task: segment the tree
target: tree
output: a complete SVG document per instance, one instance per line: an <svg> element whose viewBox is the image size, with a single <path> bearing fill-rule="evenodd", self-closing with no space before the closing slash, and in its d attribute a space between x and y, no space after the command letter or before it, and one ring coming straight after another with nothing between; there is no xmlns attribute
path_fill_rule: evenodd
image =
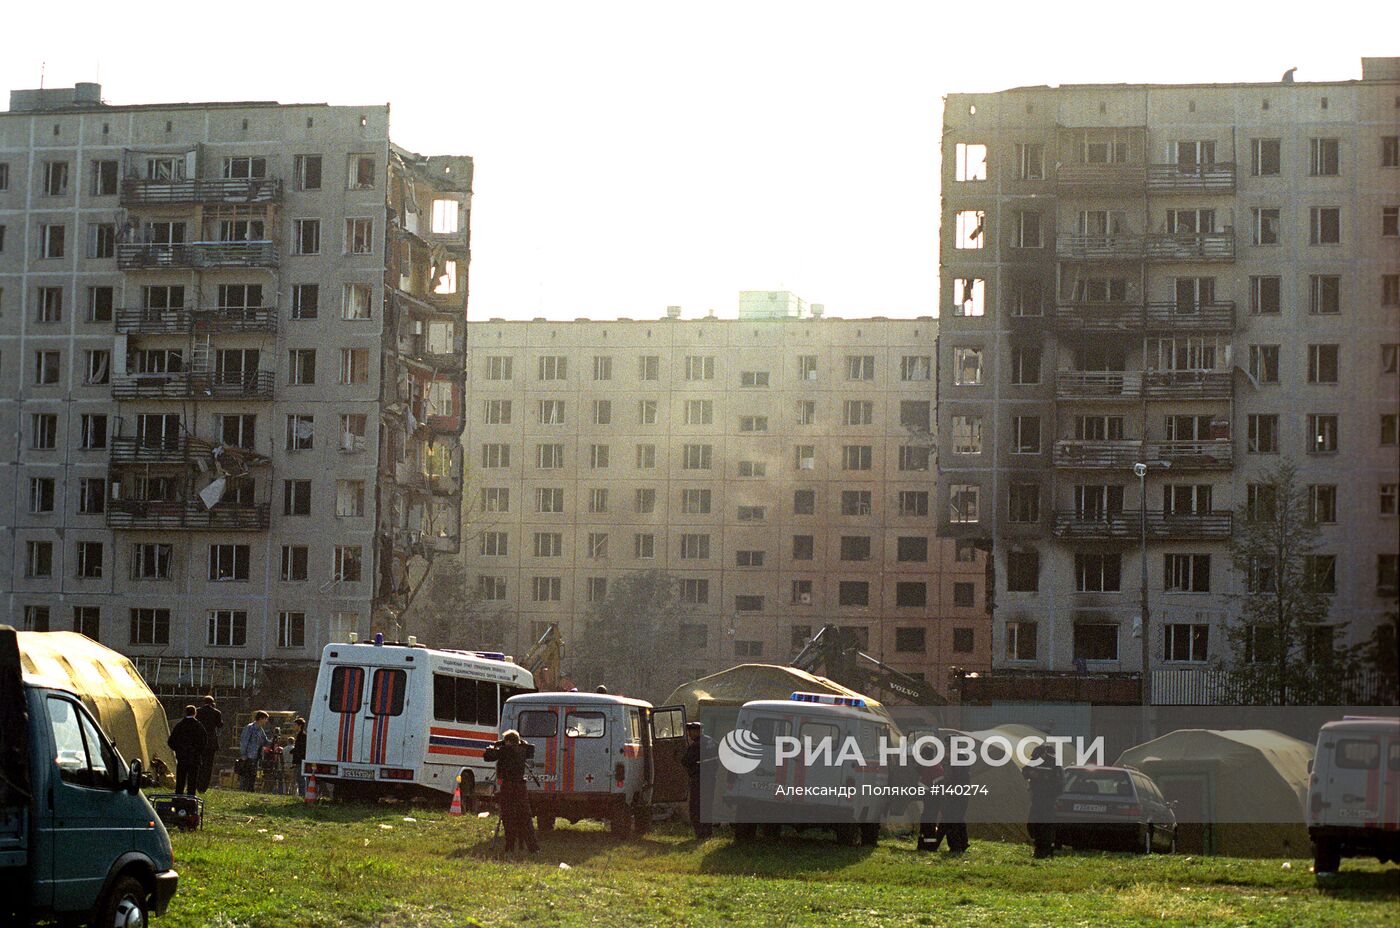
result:
<svg viewBox="0 0 1400 928"><path fill-rule="evenodd" d="M570 643L569 672L583 689L603 683L613 693L654 700L664 698L675 686L685 681L675 659L680 645L681 625L689 610L680 602L678 581L663 570L647 570L628 574L612 581L604 598L591 606L586 617L584 634Z"/></svg>
<svg viewBox="0 0 1400 928"><path fill-rule="evenodd" d="M1236 676L1249 700L1279 704L1330 704L1337 700L1337 669L1345 658L1333 636L1336 627L1324 625L1330 614L1332 580L1328 574L1331 562L1316 556L1320 531L1312 515L1306 488L1298 482L1296 466L1285 460L1261 481L1250 485L1249 496L1238 509L1230 556L1244 592L1236 594L1242 621L1227 628Z"/></svg>
<svg viewBox="0 0 1400 928"><path fill-rule="evenodd" d="M485 599L480 590L470 584L468 575L462 560L456 557L445 557L435 560L425 581L426 587L416 598L405 617L405 628L430 647L475 650L508 650L508 637L512 627L505 609Z"/></svg>

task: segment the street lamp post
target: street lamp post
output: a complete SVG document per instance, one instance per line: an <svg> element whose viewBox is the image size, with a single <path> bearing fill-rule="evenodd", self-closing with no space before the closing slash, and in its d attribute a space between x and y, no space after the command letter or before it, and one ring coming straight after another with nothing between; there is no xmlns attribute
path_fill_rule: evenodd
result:
<svg viewBox="0 0 1400 928"><path fill-rule="evenodd" d="M1140 555L1141 559L1139 632L1141 653L1141 681L1140 692L1142 705L1151 706L1150 644L1148 592L1147 525L1148 519L1146 481L1148 466L1145 461L1134 464L1134 471L1140 481Z"/></svg>

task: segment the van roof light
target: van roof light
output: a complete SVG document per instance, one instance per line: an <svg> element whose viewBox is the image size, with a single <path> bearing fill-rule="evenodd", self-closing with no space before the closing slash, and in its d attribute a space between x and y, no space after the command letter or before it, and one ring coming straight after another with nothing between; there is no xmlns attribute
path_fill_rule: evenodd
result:
<svg viewBox="0 0 1400 928"><path fill-rule="evenodd" d="M790 696L791 701L862 708L866 708L866 703L863 698L811 692L795 691Z"/></svg>
<svg viewBox="0 0 1400 928"><path fill-rule="evenodd" d="M476 651L474 652L470 652L483 659L490 660L503 661L505 660L505 656L503 652L482 651Z"/></svg>

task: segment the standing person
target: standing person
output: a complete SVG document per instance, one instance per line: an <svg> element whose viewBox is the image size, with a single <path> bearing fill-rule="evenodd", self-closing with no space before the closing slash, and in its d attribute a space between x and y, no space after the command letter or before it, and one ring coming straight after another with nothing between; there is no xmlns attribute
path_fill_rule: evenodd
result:
<svg viewBox="0 0 1400 928"><path fill-rule="evenodd" d="M681 760L690 776L689 815L697 841L707 839L713 835L713 824L702 821L702 791L706 784L705 774L712 772L718 749L716 742L704 733L702 724L698 721L686 722L685 728L688 744Z"/></svg>
<svg viewBox="0 0 1400 928"><path fill-rule="evenodd" d="M943 763L927 766L921 765L919 769L920 784L924 791L918 836L915 847L921 851L936 852L943 839L941 824L945 799L942 789L946 781L946 768L949 762L945 759Z"/></svg>
<svg viewBox="0 0 1400 928"><path fill-rule="evenodd" d="M297 794L305 798L306 784L306 778L303 772L303 764L306 754L307 741L306 728L307 724L305 719L299 716L294 719L294 738L290 755L294 770L297 784Z"/></svg>
<svg viewBox="0 0 1400 928"><path fill-rule="evenodd" d="M518 731L509 728L501 736L497 743L483 751L483 760L496 764L499 812L505 832L505 850L508 854L518 846L526 846L531 854L538 851L538 844L534 831L525 779L535 746L523 741Z"/></svg>
<svg viewBox="0 0 1400 928"><path fill-rule="evenodd" d="M1055 753L1050 745L1043 743L1032 752L1031 759L1040 761L1039 765L1023 767L1022 773L1028 782L1030 793L1030 809L1028 817L1028 826L1034 845L1034 857L1039 859L1053 857L1056 832L1055 823L1055 801L1061 795L1063 778L1061 769L1056 762Z"/></svg>
<svg viewBox="0 0 1400 928"><path fill-rule="evenodd" d="M205 751L205 729L196 718L196 706L189 705L184 708L184 716L173 728L168 738L168 745L176 756L175 791L176 795L195 795Z"/></svg>
<svg viewBox="0 0 1400 928"><path fill-rule="evenodd" d="M259 709L254 715L253 721L244 728L240 736L238 771L241 789L251 792L255 790L258 769L264 748L271 744L271 740L265 730L270 717L268 713Z"/></svg>
<svg viewBox="0 0 1400 928"><path fill-rule="evenodd" d="M969 765L957 764L950 761L944 765L943 791L940 808L941 818L935 836L935 846L946 838L950 853L959 855L965 852L969 845L966 817L969 802L970 770Z"/></svg>
<svg viewBox="0 0 1400 928"><path fill-rule="evenodd" d="M200 768L197 789L201 794L210 788L220 740L220 731L223 725L222 715L212 695L205 695L200 706L196 712L196 718L204 728L206 736L203 761Z"/></svg>

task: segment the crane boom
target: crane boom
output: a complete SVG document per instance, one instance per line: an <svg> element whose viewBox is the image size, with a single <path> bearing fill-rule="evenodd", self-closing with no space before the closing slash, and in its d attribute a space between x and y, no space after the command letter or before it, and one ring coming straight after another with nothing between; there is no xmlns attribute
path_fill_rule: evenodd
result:
<svg viewBox="0 0 1400 928"><path fill-rule="evenodd" d="M812 673L818 672L851 689L880 697L882 702L890 698L913 705L947 705L947 700L926 682L895 669L861 650L854 632L835 625L824 625L790 662L790 666Z"/></svg>

